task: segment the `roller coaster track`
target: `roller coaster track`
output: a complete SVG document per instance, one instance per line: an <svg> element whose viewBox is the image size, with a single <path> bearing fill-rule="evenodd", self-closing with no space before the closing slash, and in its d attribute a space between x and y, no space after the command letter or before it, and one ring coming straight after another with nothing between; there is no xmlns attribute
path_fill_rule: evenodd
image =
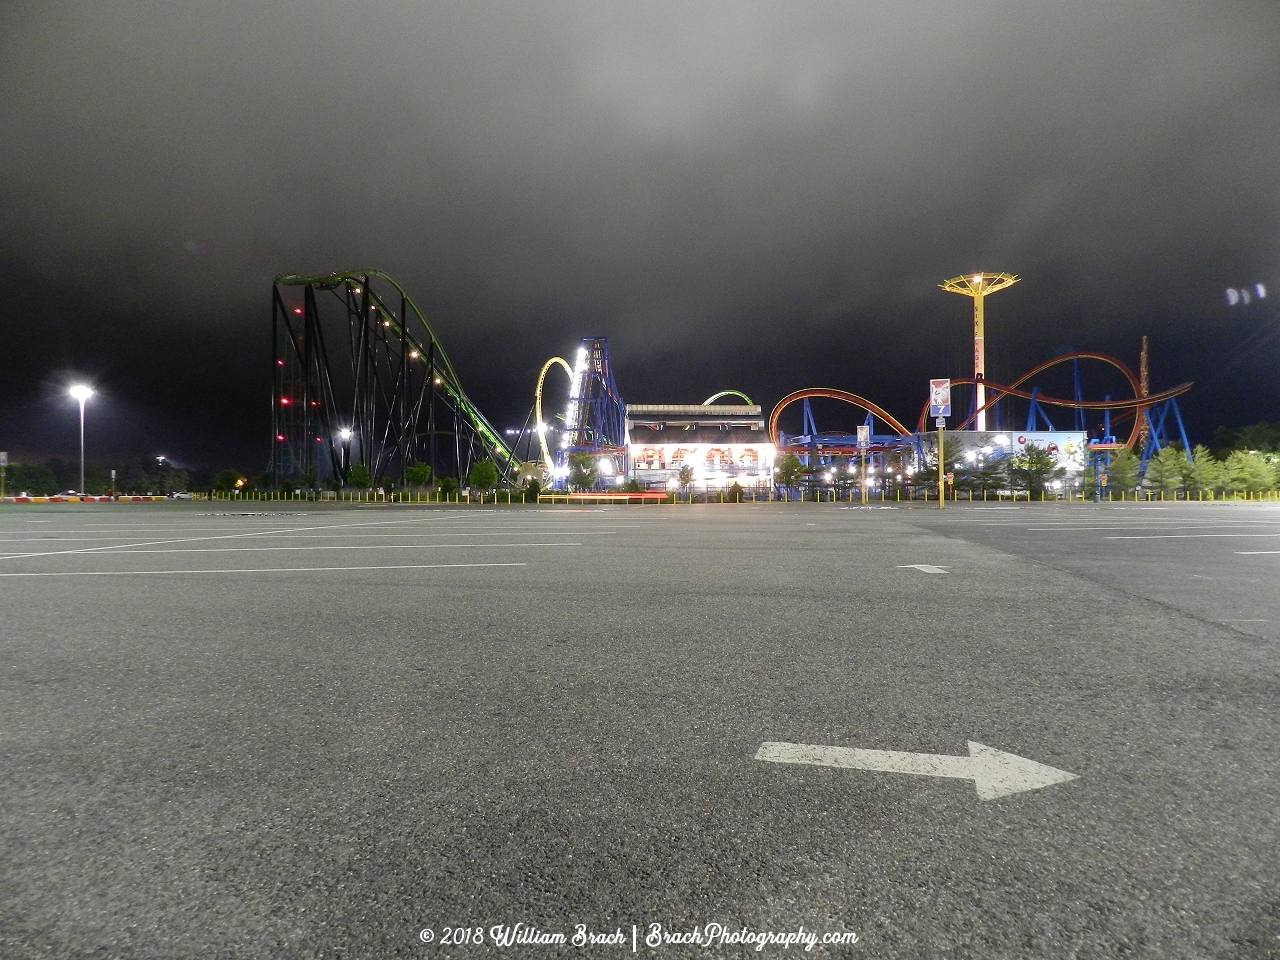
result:
<svg viewBox="0 0 1280 960"><path fill-rule="evenodd" d="M910 436L911 432L891 415L874 403L859 396L842 390L831 388L807 388L789 394L776 404L771 414L769 424L769 436L775 447L779 445L777 423L784 408L796 401L814 397L834 399L849 403L872 414L902 436Z"/></svg>
<svg viewBox="0 0 1280 960"><path fill-rule="evenodd" d="M276 276L273 306L277 333L283 329L295 363L306 357L305 390L310 399L304 406L317 408L315 417L331 435L340 425L360 431L360 447L375 475L398 459L402 474L415 448L419 417L429 397L440 396L452 408L457 425L470 431L465 458L455 465L463 477L474 453L470 445L477 440L482 454L492 457L502 475L511 478L515 463L515 454L463 390L459 377L430 324L406 290L388 274L376 269L363 269L315 276L291 274ZM329 367L314 290L333 291L344 303L351 326L352 370ZM351 420L338 424L333 381L338 374L354 377L355 407ZM287 311L280 294L280 287L305 287L304 307ZM401 307L398 315L380 295L369 289L374 278L392 287L399 296ZM309 453L283 466L296 468L316 462ZM292 314L303 314L309 326L294 327ZM315 432L314 425L306 430L306 440ZM380 374L375 365L382 364L389 370ZM280 395L277 403L289 403ZM339 457L333 452L335 468Z"/></svg>
<svg viewBox="0 0 1280 960"><path fill-rule="evenodd" d="M744 393L740 391L731 389L718 392L714 394L705 400L702 405L706 406L713 404L716 400L731 396L735 396L743 400L745 404L752 405L751 399Z"/></svg>
<svg viewBox="0 0 1280 960"><path fill-rule="evenodd" d="M1108 355L1091 351L1072 351L1044 362L1021 376L1009 385L1001 385L989 380L983 380L989 397L981 410L975 410L957 429L967 429L976 419L978 412L989 409L1006 395L1034 401L1041 404L1072 409L1107 410L1125 410L1134 412L1134 424L1125 445L1132 449L1139 439L1142 425L1142 411L1151 406L1185 393L1192 388L1193 383L1184 383L1163 392L1141 396L1140 382L1136 374L1121 361ZM1134 399L1102 401L1078 401L1051 397L1018 389L1021 385L1046 370L1061 363L1081 359L1090 359L1109 364L1125 376L1134 394ZM917 424L917 432L923 432L929 410L927 402L922 409ZM950 383L974 385L974 378L953 378Z"/></svg>
<svg viewBox="0 0 1280 960"><path fill-rule="evenodd" d="M535 394L535 429L537 433L544 465L549 468L552 464L551 454L546 441L546 424L543 418L542 409L542 399L545 376L552 367L557 364L561 366L572 382L573 376L573 370L566 360L558 356L550 359L542 366L538 379Z"/></svg>

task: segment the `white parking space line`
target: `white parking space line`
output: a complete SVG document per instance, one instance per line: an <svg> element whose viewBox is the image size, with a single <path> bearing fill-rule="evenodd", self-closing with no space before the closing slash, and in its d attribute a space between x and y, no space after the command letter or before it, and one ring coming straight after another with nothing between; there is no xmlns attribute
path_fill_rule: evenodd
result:
<svg viewBox="0 0 1280 960"><path fill-rule="evenodd" d="M82 554L115 550L120 550L131 547L156 546L175 543L202 542L266 536L276 534L322 530L345 529L373 526L385 526L392 522L417 522L417 519L410 521L372 521L357 523L341 523L304 527L296 527L258 531L252 531L203 537L178 538L108 545L69 550L14 554L0 556L0 561L42 556Z"/></svg>
<svg viewBox="0 0 1280 960"><path fill-rule="evenodd" d="M1259 537L1268 538L1280 537L1280 533L1219 533L1215 534L1159 534L1137 535L1111 535L1103 539L1123 540L1132 539L1163 539L1186 538L1240 538L1249 537L1254 538Z"/></svg>
<svg viewBox="0 0 1280 960"><path fill-rule="evenodd" d="M227 574L252 574L298 572L327 572L383 570L450 569L490 567L515 567L528 565L522 562L495 562L489 563L431 564L288 568L224 569L159 570L137 571L85 571L63 572L14 572L0 573L0 577L66 577L190 575Z"/></svg>
<svg viewBox="0 0 1280 960"><path fill-rule="evenodd" d="M1215 524L1173 524L1169 525L1131 524L1091 526L1042 526L1025 528L1031 532L1056 532L1118 530L1141 530L1145 529L1166 530L1195 530L1252 528L1259 525L1268 526L1280 526L1279 521L1256 521L1258 522Z"/></svg>
<svg viewBox="0 0 1280 960"><path fill-rule="evenodd" d="M1280 554L1280 550L1264 550L1262 551L1235 551L1236 554L1241 555L1257 555Z"/></svg>
<svg viewBox="0 0 1280 960"><path fill-rule="evenodd" d="M905 564L901 565L896 565L900 568L908 568L915 569L927 574L946 574L949 572L942 567L929 564Z"/></svg>
<svg viewBox="0 0 1280 960"><path fill-rule="evenodd" d="M262 535L267 539L407 539L445 537L465 537L478 538L520 534L548 536L612 536L616 531L560 531L539 529L535 530L508 529L503 531L473 533L461 531L449 531L425 533L411 532L315 534L309 533L289 533ZM120 537L91 536L87 537L36 537L0 539L0 543L13 543L38 544L61 542L83 542L120 541Z"/></svg>
<svg viewBox="0 0 1280 960"><path fill-rule="evenodd" d="M553 548L583 546L580 542L563 542L505 543L408 544L342 545L275 546L267 547L233 547L161 549L137 549L123 550L109 556L127 556L147 554L179 554L243 552L322 551L390 550L403 549L423 550L438 549L481 549L523 547Z"/></svg>

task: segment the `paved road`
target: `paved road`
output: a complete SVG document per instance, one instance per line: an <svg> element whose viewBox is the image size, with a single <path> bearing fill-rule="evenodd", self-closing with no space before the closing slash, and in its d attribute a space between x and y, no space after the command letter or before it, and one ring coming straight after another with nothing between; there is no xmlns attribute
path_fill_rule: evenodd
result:
<svg viewBox="0 0 1280 960"><path fill-rule="evenodd" d="M1110 588L1167 604L1189 614L1273 641L1280 641L1280 504L1243 502L1159 504L1053 504L1012 507L949 505L948 509L912 514L929 528L964 540L982 543L1079 576Z"/></svg>
<svg viewBox="0 0 1280 960"><path fill-rule="evenodd" d="M859 940L813 947L814 957L1279 957L1280 657L1272 630L1280 555L1236 554L1268 539L1106 540L1100 525L1167 532L1167 522L1229 522L1259 534L1280 515L1266 507L1150 512L1091 506L1024 505L1015 510L861 510L826 504L597 508L222 510L202 504L11 507L0 521L0 956L117 958L615 956L638 953L671 956L791 955L798 947L645 945L654 923L681 937L716 923L751 936L803 931ZM971 740L1077 777L987 801L964 772ZM839 755L911 761L951 777L756 760L763 743L845 748ZM489 927L519 922L548 934L622 931L623 945L493 947ZM443 944L450 927L484 928L483 945ZM1191 575L1240 578L1195 593Z"/></svg>

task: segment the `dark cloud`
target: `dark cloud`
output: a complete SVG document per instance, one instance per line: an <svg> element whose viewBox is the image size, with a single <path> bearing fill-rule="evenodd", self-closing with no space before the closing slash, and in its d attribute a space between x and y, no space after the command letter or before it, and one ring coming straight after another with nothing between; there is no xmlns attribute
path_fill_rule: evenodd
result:
<svg viewBox="0 0 1280 960"><path fill-rule="evenodd" d="M1229 310L1223 289L1260 281L1279 291L1280 10L1273 2L688 4L656 3L425 4L405 2L27 3L12 6L0 46L0 310L0 429L38 448L58 378L69 369L106 377L118 398L141 414L129 444L194 457L264 460L269 286L273 274L379 266L398 278L430 312L472 395L497 422L523 419L538 366L582 335L608 335L623 393L637 400L693 400L732 385L769 404L791 389L821 383L856 390L911 418L927 377L965 372L968 304L936 289L942 279L976 269L1017 271L1024 281L990 303L990 376L1007 377L1067 346L1112 350L1135 362L1139 336L1153 336L1156 384L1208 380L1184 405L1197 427L1278 415L1276 312L1269 302Z"/></svg>

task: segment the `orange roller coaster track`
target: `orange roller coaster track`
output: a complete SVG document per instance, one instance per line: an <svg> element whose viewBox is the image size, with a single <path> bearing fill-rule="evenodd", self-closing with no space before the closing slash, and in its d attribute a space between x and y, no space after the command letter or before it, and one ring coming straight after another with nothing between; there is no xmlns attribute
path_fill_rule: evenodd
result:
<svg viewBox="0 0 1280 960"><path fill-rule="evenodd" d="M957 429L966 429L975 421L977 414L989 409L1004 396L1014 396L1046 405L1074 409L1109 410L1125 410L1134 412L1134 424L1125 445L1131 448L1138 442L1143 422L1142 411L1153 405L1185 393L1194 385L1188 382L1159 393L1142 396L1139 377L1120 360L1105 354L1091 351L1072 351L1044 362L1021 376L1009 385L1001 385L984 379L984 386L989 393L986 404L967 418ZM1111 365L1126 377L1134 394L1134 399L1101 401L1083 401L1060 399L1018 389L1026 381L1057 364L1081 359L1097 360ZM917 432L923 431L929 410L927 402L922 409L917 424ZM950 383L974 385L974 378L953 378Z"/></svg>
<svg viewBox="0 0 1280 960"><path fill-rule="evenodd" d="M776 447L778 443L777 424L781 413L785 407L796 401L814 397L835 399L852 404L872 414L902 436L910 436L911 432L891 415L871 401L846 391L832 388L808 388L791 393L778 402L773 409L769 423L769 435Z"/></svg>

